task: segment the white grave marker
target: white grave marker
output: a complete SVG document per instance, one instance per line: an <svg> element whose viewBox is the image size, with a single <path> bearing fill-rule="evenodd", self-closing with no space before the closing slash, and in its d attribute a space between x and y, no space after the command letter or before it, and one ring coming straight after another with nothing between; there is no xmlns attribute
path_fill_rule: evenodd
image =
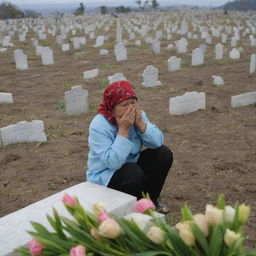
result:
<svg viewBox="0 0 256 256"><path fill-rule="evenodd" d="M87 113L89 109L88 100L88 91L84 89L83 90L81 86L72 86L71 90L65 92L65 105L66 111L68 115L78 115L82 113Z"/></svg>
<svg viewBox="0 0 256 256"><path fill-rule="evenodd" d="M142 83L143 87L152 87L161 85L161 83L162 82L158 81L159 74L158 69L153 66L154 65L150 65L148 66L147 66L143 73L143 81Z"/></svg>
<svg viewBox="0 0 256 256"><path fill-rule="evenodd" d="M22 121L13 125L5 126L7 127L0 128L0 142L4 145L6 145L21 142L46 142L47 140L44 130L44 122L40 120L34 120L31 122Z"/></svg>
<svg viewBox="0 0 256 256"><path fill-rule="evenodd" d="M196 92L187 92L183 95L170 98L169 103L169 113L173 115L181 115L189 113L194 112L200 109L205 109L206 107L205 93L203 92L200 93Z"/></svg>
<svg viewBox="0 0 256 256"><path fill-rule="evenodd" d="M250 92L234 96L231 97L231 107L235 108L238 107L247 106L256 103L256 91L252 91L254 92Z"/></svg>

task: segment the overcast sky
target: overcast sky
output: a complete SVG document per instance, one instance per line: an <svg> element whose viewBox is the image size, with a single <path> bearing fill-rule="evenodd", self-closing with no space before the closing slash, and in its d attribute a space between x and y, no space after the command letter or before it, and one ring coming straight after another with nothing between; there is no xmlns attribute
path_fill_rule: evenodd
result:
<svg viewBox="0 0 256 256"><path fill-rule="evenodd" d="M78 4L82 1L85 5L89 5L91 4L96 5L94 4L98 3L100 7L102 4L111 6L120 5L131 6L136 5L135 0L83 0L33 0L9 0L6 2L11 2L11 3L19 5L20 4L51 4L60 3L67 4L71 3L74 4ZM157 0L160 5L160 6L176 4L186 4L193 5L212 6L220 6L230 1L228 0Z"/></svg>

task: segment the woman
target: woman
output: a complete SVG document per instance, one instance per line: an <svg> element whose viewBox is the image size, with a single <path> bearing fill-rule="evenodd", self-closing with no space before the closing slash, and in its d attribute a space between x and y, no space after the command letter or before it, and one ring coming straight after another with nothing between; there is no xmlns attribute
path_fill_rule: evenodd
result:
<svg viewBox="0 0 256 256"><path fill-rule="evenodd" d="M167 206L158 202L158 198L173 160L172 153L166 146L162 145L164 137L159 128L150 123L145 113L141 111L137 103L137 98L132 85L127 81L122 80L113 83L106 88L103 95L103 103L99 105L98 113L92 121L89 127L89 137L88 142L90 150L88 156L88 163L87 180L91 182L109 187L135 196L139 199L142 197L142 192L149 193L151 199L154 203L157 211L166 214L169 210ZM148 147L141 152L142 146Z"/></svg>

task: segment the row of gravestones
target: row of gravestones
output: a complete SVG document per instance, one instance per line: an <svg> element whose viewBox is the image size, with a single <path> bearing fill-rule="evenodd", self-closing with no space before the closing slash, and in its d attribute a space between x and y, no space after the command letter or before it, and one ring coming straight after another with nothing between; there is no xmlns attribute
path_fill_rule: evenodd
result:
<svg viewBox="0 0 256 256"><path fill-rule="evenodd" d="M27 122L23 121L16 124L7 126L0 129L0 145L6 145L19 142L46 142L47 140L46 135L44 131L44 122L40 120L34 120L31 122ZM206 97L205 93L191 92L187 92L183 95L170 98L169 103L169 113L173 115L181 115L197 111L197 110L206 108ZM68 115L77 115L81 113L88 112L88 91L80 86L73 86L70 91L65 92L65 104ZM231 97L231 106L236 107L247 106L256 103L256 91L246 93L239 95ZM119 80L120 78L125 79L125 77L121 74L117 74L108 78L112 81ZM6 93L0 93L0 101L1 97Z"/></svg>

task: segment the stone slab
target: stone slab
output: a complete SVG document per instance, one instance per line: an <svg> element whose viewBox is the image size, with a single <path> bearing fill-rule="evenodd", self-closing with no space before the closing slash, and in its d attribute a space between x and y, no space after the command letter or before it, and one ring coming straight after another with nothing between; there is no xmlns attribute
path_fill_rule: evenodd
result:
<svg viewBox="0 0 256 256"><path fill-rule="evenodd" d="M27 243L31 240L31 236L26 232L33 229L30 223L31 221L40 223L50 230L52 229L46 218L46 214L52 215L52 209L53 207L58 211L60 215L70 218L70 214L66 210L62 202L62 198L65 193L68 193L69 195L78 197L80 202L87 210L91 211L92 205L98 202L105 202L105 207L106 211L120 216L123 216L134 211L137 198L130 195L99 185L86 182L84 182L71 187L35 203L15 212L0 218L0 255L6 255L12 253L14 249Z"/></svg>

